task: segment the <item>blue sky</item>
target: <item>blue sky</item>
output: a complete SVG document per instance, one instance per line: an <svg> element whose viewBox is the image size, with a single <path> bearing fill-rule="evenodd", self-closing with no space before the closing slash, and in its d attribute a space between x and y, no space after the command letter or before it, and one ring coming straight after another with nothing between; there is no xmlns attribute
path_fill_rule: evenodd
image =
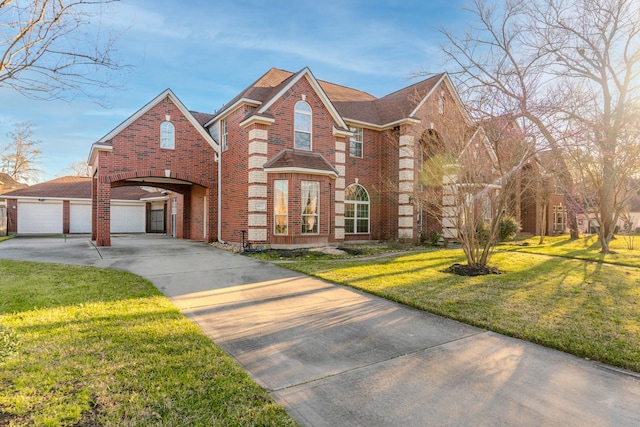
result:
<svg viewBox="0 0 640 427"><path fill-rule="evenodd" d="M43 181L60 176L71 162L86 159L92 144L165 89L170 88L190 110L212 113L272 67L297 71L308 65L316 78L366 91L376 96L382 96L415 82L417 73L437 73L447 69L439 47L443 40L436 28L443 26L451 30L464 29L464 0L328 0L322 1L292 0L255 1L251 0L176 1L168 0L123 0L108 9L102 20L102 29L123 32L116 46L115 56L123 63L131 65L116 76L120 89L109 90L103 96L104 107L83 96L70 100L43 101L31 100L7 88L0 88L0 147L8 142L7 132L13 131L14 123L28 121L33 124L34 139L41 140Z"/></svg>

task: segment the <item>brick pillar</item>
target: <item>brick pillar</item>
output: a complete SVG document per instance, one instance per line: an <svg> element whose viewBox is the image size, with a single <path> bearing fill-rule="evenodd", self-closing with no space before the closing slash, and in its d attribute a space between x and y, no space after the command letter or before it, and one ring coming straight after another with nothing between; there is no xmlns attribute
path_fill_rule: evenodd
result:
<svg viewBox="0 0 640 427"><path fill-rule="evenodd" d="M344 210L345 184L345 177L346 169L345 165L346 157L346 145L345 141L335 140L335 167L339 174L335 182L335 218L334 222L335 230L334 240L344 240L345 234L344 224L345 224Z"/></svg>
<svg viewBox="0 0 640 427"><path fill-rule="evenodd" d="M217 186L213 186L206 189L207 205L208 214L205 220L207 223L207 232L206 241L210 243L216 241L218 237L217 234L218 230L217 225L217 217L218 211L216 207L218 202L217 197Z"/></svg>
<svg viewBox="0 0 640 427"><path fill-rule="evenodd" d="M414 239L414 206L411 199L413 195L415 183L415 176L414 169L415 165L414 152L414 137L407 135L401 135L399 139L399 173L398 177L399 183L398 227L397 235L399 239Z"/></svg>
<svg viewBox="0 0 640 427"><path fill-rule="evenodd" d="M183 195L183 219L182 228L183 232L182 237L184 239L190 239L191 234L190 232L191 228L192 212L192 195L191 188L188 188Z"/></svg>
<svg viewBox="0 0 640 427"><path fill-rule="evenodd" d="M69 234L70 230L70 201L64 199L63 204L63 234Z"/></svg>
<svg viewBox="0 0 640 427"><path fill-rule="evenodd" d="M248 133L249 138L248 153L248 240L252 242L267 242L267 227L267 175L263 168L267 160L268 140L268 132L265 125L255 124L250 129Z"/></svg>
<svg viewBox="0 0 640 427"><path fill-rule="evenodd" d="M96 218L95 225L95 241L97 246L111 246L110 233L110 214L111 186L110 182L104 182L94 179L96 190L96 200L94 201L95 207L95 214Z"/></svg>

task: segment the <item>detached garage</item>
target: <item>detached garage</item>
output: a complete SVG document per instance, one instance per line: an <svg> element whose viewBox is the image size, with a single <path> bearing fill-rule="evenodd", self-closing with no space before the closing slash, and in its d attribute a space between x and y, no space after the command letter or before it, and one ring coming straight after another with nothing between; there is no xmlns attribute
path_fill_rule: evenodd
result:
<svg viewBox="0 0 640 427"><path fill-rule="evenodd" d="M91 187L91 177L63 177L54 180L9 192L3 195L7 200L8 220L7 228L9 233L22 235L82 233L89 234L92 228ZM112 189L111 218L111 233L145 233L147 229L147 210L151 208L151 203L147 200L165 198L162 194L147 191L139 187L119 187Z"/></svg>

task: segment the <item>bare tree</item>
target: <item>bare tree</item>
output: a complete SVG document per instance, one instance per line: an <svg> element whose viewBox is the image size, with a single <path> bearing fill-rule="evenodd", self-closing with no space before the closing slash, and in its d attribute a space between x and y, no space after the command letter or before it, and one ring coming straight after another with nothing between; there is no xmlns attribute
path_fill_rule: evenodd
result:
<svg viewBox="0 0 640 427"><path fill-rule="evenodd" d="M476 0L472 11L479 26L461 37L446 33L449 43L445 50L461 70L461 80L472 94L478 111L489 113L498 108L523 118L525 127L529 126L546 142L557 158L578 163L560 169L559 181L570 199L576 192L575 183L579 181L584 201L588 200L597 216L601 252L608 253L618 215L625 198L622 194L622 177L638 171L638 163L627 159L638 143L638 128L632 125L634 103L638 103L640 68L640 9L634 0L511 0L498 7L485 0ZM570 171L587 169L590 173L573 178ZM569 215L570 226L574 235L575 215Z"/></svg>
<svg viewBox="0 0 640 427"><path fill-rule="evenodd" d="M421 224L434 224L441 229L444 238L460 241L469 267L483 269L487 267L492 253L499 236L500 223L508 209L513 194L522 190L519 175L533 154L530 143L522 135L521 130L511 118L501 118L475 125L451 120L439 124L439 129L446 129L446 134L441 135L429 130L424 132L416 148L420 173L419 183L414 192L414 199L418 206ZM427 232L434 233L433 229L422 229Z"/></svg>
<svg viewBox="0 0 640 427"><path fill-rule="evenodd" d="M84 93L96 99L93 91L97 88L112 87L113 79L109 72L119 69L121 65L112 57L116 37L106 33L99 21L105 5L119 1L117 0L0 0L0 86L11 87L26 96L41 99L59 98L68 93Z"/></svg>
<svg viewBox="0 0 640 427"><path fill-rule="evenodd" d="M15 181L32 183L38 180L41 172L37 167L42 151L38 148L40 141L32 140L33 132L30 123L24 122L15 124L15 130L7 134L13 141L3 147L0 162L2 172L8 173Z"/></svg>
<svg viewBox="0 0 640 427"><path fill-rule="evenodd" d="M88 164L86 160L78 160L70 163L67 168L63 172L63 174L78 177L92 177L92 167Z"/></svg>

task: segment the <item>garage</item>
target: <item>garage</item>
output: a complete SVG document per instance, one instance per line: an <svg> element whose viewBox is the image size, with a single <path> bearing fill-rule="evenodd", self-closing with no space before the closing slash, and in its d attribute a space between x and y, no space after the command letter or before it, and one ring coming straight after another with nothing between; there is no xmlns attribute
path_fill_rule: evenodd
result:
<svg viewBox="0 0 640 427"><path fill-rule="evenodd" d="M69 219L69 233L91 233L92 223L91 224L92 212L91 203L86 203L74 202L70 202Z"/></svg>
<svg viewBox="0 0 640 427"><path fill-rule="evenodd" d="M115 202L111 204L111 224L110 229L111 233L144 233L146 230L146 208L144 204L138 204L134 205Z"/></svg>
<svg viewBox="0 0 640 427"><path fill-rule="evenodd" d="M17 234L61 234L63 231L63 201L19 201L17 205L19 217L17 227Z"/></svg>

